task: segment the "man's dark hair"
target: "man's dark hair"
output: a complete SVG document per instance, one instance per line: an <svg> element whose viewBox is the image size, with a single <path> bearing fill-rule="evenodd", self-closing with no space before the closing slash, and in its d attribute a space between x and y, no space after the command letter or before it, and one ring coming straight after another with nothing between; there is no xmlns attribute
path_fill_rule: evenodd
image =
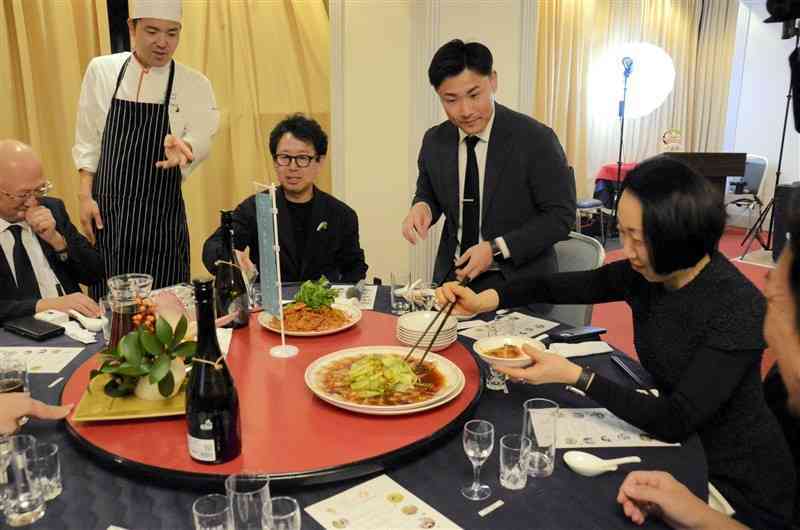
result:
<svg viewBox="0 0 800 530"><path fill-rule="evenodd" d="M434 55L428 70L429 81L436 90L446 78L458 75L466 69L481 75L488 76L492 73L493 65L493 58L490 50L484 45L478 42L465 43L459 39L454 39L440 47Z"/></svg>
<svg viewBox="0 0 800 530"><path fill-rule="evenodd" d="M800 331L800 188L796 188L793 192L788 215L788 235L789 239L786 244L790 245L793 255L793 259L790 265L789 276L789 281L796 308L797 327Z"/></svg>
<svg viewBox="0 0 800 530"><path fill-rule="evenodd" d="M664 155L648 159L637 165L627 176L622 187L623 192L629 192L639 200L642 206L642 225L645 239L649 249L651 265L657 274L664 275L694 266L706 255L712 255L716 250L724 229L726 216L722 194L705 179L684 163Z"/></svg>
<svg viewBox="0 0 800 530"><path fill-rule="evenodd" d="M312 144L318 158L327 154L328 139L327 135L317 121L307 117L300 113L296 113L288 116L275 126L269 136L269 147L272 157L275 158L279 141L286 133L290 133L297 139L310 144Z"/></svg>

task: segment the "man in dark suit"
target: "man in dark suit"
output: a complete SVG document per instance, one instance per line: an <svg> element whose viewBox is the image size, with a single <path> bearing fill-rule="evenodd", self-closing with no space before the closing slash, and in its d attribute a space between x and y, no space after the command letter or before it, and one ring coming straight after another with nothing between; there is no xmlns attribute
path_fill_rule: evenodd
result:
<svg viewBox="0 0 800 530"><path fill-rule="evenodd" d="M424 137L418 160L418 182L411 209L402 226L403 236L413 244L426 237L429 229L443 214L446 219L434 269L434 282L443 282L454 261L458 257L455 276L475 278L472 285L478 290L494 287L525 274L554 272L557 266L553 243L566 238L575 221L576 203L574 178L558 139L551 129L533 119L494 102L497 80L491 53L482 43L453 40L442 46L435 54L428 70L429 80L439 96L449 120L428 130Z"/></svg>
<svg viewBox="0 0 800 530"><path fill-rule="evenodd" d="M332 282L354 283L364 278L368 269L359 241L358 219L356 213L344 203L317 188L314 184L327 151L327 136L318 123L297 113L281 121L270 134L269 146L280 185L276 195L282 280L286 282L294 281L315 280L324 275ZM234 246L239 252L249 248L249 258L240 253L239 260L245 269L256 267L260 264L255 196L250 196L237 207L233 214L234 230ZM203 249L203 262L210 272L215 273L217 260L224 256L222 227L205 242Z"/></svg>
<svg viewBox="0 0 800 530"><path fill-rule="evenodd" d="M44 196L52 186L43 176L41 162L29 146L13 140L2 140L0 144L0 266L0 321L12 318L31 315L49 309L65 311L73 309L92 317L99 316L100 310L96 303L80 291L79 283L90 284L103 277L102 257L77 230L70 221L62 201Z"/></svg>

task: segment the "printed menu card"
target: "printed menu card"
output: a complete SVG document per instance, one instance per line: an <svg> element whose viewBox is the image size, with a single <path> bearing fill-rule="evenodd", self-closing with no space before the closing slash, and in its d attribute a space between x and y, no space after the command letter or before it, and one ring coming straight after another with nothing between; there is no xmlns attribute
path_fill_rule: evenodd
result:
<svg viewBox="0 0 800 530"><path fill-rule="evenodd" d="M327 530L364 530L387 529L397 530L430 529L461 530L461 528L431 507L386 475L381 475L377 477L316 504L306 507L305 511Z"/></svg>

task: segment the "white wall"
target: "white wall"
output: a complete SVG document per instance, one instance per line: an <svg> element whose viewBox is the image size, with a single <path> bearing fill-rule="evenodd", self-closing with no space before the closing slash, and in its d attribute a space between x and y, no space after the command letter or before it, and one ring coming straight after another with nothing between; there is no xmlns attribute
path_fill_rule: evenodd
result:
<svg viewBox="0 0 800 530"><path fill-rule="evenodd" d="M519 79L529 79L533 65L530 60L531 32L525 25L533 26L535 14L529 0L331 0L332 68L332 151L333 193L348 203L359 214L361 242L369 265L368 279L377 275L387 282L390 272L402 272L429 279L436 241L413 248L401 237L400 225L408 210L416 181L416 159L424 130L444 119L444 114L427 79L427 68L434 52L443 43L453 38L481 41L492 49L499 78L498 101L512 108L531 101L533 86L522 86Z"/></svg>
<svg viewBox="0 0 800 530"><path fill-rule="evenodd" d="M762 194L767 201L773 196L790 75L788 56L794 48L795 39L781 40L782 24L766 24L762 22L768 15L764 1L742 1L740 11L728 114L728 127L726 131L726 149L736 152L745 152L766 156L769 161ZM790 109L782 166L781 184L800 180L800 144Z"/></svg>

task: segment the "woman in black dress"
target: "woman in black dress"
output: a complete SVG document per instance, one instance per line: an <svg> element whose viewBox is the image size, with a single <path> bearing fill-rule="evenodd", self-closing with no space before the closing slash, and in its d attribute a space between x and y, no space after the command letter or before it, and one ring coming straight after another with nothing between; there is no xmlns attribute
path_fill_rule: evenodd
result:
<svg viewBox="0 0 800 530"><path fill-rule="evenodd" d="M626 258L592 271L565 273L526 278L496 290L476 294L469 289L449 283L438 291L439 302L458 300L457 312L471 313L491 311L501 307L513 307L535 302L581 304L625 301L632 311L635 345L640 361L662 389L659 398L621 386L558 355L528 349L535 363L526 369L497 369L534 384L559 383L574 385L621 418L665 441L680 442L697 431L707 454L710 479L737 511L738 519L753 526L779 526L792 517L795 477L790 452L777 422L765 403L760 378L760 362L765 345L761 329L765 311L765 297L716 249L724 228L725 212L721 195L702 177L682 163L666 157L656 157L641 163L625 178L618 207L620 237Z"/></svg>

